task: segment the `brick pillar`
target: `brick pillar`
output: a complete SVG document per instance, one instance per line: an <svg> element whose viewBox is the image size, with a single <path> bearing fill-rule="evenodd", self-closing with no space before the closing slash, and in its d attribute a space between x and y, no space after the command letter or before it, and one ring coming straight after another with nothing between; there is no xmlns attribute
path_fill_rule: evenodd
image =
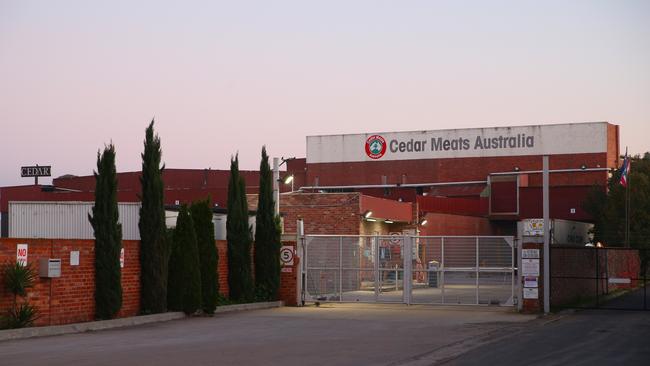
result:
<svg viewBox="0 0 650 366"><path fill-rule="evenodd" d="M282 300L286 306L297 306L297 285L300 274L299 258L296 256L297 250L296 242L282 242L282 247L288 246L293 247L293 265L281 265L280 287L279 296L280 300Z"/></svg>
<svg viewBox="0 0 650 366"><path fill-rule="evenodd" d="M543 271L544 267L543 248L543 243L526 243L525 240L522 246L522 254L520 270L522 274L522 281L521 285L523 306L521 311L525 313L538 313L543 312L544 306L543 307L544 301L543 297L544 293L544 288L543 281L544 275ZM525 253L527 249L535 249L539 251L539 276L525 276L524 268L526 265L525 261L529 260L533 260L536 258L527 258ZM533 288L529 287L529 290L525 287L526 277L537 277L537 298L526 298L527 293L531 294Z"/></svg>

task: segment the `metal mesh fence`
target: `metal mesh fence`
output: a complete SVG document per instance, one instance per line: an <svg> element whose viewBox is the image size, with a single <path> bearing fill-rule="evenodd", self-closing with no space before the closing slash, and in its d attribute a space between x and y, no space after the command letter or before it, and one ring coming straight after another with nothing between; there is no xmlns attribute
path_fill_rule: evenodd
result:
<svg viewBox="0 0 650 366"><path fill-rule="evenodd" d="M392 236L307 236L305 250L305 297L307 301L398 302L421 304L487 304L512 305L514 281L512 237L422 237Z"/></svg>

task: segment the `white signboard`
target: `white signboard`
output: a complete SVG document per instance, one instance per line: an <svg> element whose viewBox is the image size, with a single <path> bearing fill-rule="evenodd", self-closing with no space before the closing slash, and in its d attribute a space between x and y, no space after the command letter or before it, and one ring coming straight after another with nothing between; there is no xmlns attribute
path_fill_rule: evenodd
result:
<svg viewBox="0 0 650 366"><path fill-rule="evenodd" d="M280 257L281 265L284 266L292 266L294 263L294 257L293 246L282 246L280 252Z"/></svg>
<svg viewBox="0 0 650 366"><path fill-rule="evenodd" d="M629 284L631 283L631 279L629 278L608 278L608 283L613 284Z"/></svg>
<svg viewBox="0 0 650 366"><path fill-rule="evenodd" d="M535 288L539 287L538 284L538 277L534 276L527 276L525 277L524 278L524 287L527 288Z"/></svg>
<svg viewBox="0 0 650 366"><path fill-rule="evenodd" d="M121 248L120 255L120 268L124 268L125 260L125 252L124 248Z"/></svg>
<svg viewBox="0 0 650 366"><path fill-rule="evenodd" d="M540 260L538 259L522 259L522 275L525 276L540 276L539 265Z"/></svg>
<svg viewBox="0 0 650 366"><path fill-rule="evenodd" d="M522 258L525 259L539 259L540 257L540 250L538 249L522 249Z"/></svg>
<svg viewBox="0 0 650 366"><path fill-rule="evenodd" d="M70 254L70 265L73 266L78 266L79 264L79 251L71 251Z"/></svg>
<svg viewBox="0 0 650 366"><path fill-rule="evenodd" d="M523 291L523 298L526 299L538 299L538 288L524 288Z"/></svg>
<svg viewBox="0 0 650 366"><path fill-rule="evenodd" d="M607 123L603 122L588 123L524 126L403 132L376 132L361 134L314 136L307 136L307 163L347 162L393 160L507 156L567 154L584 153L601 153L607 151Z"/></svg>
<svg viewBox="0 0 650 366"><path fill-rule="evenodd" d="M543 225L545 220L541 219L524 219L523 222L523 236L530 236L528 237L537 236L543 236L544 232Z"/></svg>
<svg viewBox="0 0 650 366"><path fill-rule="evenodd" d="M17 244L17 248L16 261L19 265L26 266L28 262L28 244Z"/></svg>

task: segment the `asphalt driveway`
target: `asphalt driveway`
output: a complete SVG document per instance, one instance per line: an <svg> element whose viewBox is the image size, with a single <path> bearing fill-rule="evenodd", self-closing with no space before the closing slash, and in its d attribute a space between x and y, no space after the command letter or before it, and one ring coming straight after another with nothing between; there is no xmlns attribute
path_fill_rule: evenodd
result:
<svg viewBox="0 0 650 366"><path fill-rule="evenodd" d="M5 365L272 365L404 365L430 364L440 357L444 358L497 337L505 336L526 326L533 316L517 314L508 309L492 307L444 307L364 304L339 304L294 308L288 307L217 315L212 318L193 318L134 327L87 333L0 342L0 364Z"/></svg>

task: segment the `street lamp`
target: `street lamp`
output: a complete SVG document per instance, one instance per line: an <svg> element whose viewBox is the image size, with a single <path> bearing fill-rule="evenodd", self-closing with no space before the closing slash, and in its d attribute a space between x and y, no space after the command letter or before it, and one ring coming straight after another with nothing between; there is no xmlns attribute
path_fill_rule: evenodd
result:
<svg viewBox="0 0 650 366"><path fill-rule="evenodd" d="M287 175L284 180L284 184L291 184L291 192L295 191L294 190L294 175Z"/></svg>

